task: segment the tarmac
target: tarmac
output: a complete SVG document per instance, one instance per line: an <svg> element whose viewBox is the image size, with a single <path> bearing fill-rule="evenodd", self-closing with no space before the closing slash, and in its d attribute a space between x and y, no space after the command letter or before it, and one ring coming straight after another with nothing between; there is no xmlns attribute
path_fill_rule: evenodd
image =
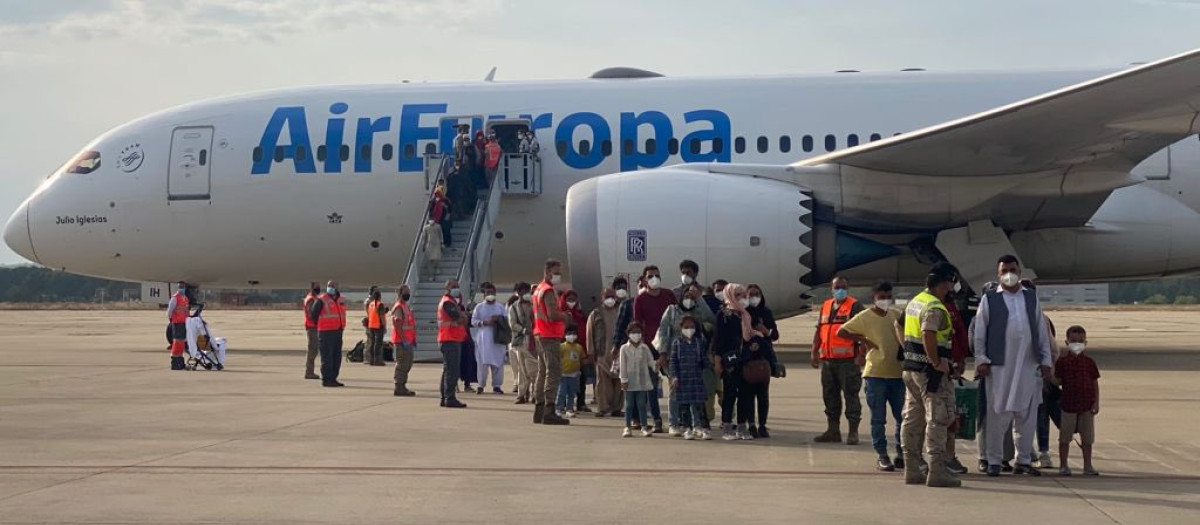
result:
<svg viewBox="0 0 1200 525"><path fill-rule="evenodd" d="M299 311L209 311L205 315L216 334L230 339L226 371L170 371L164 338L165 313L150 311L4 311L0 313L0 523L631 523L1069 523L1200 523L1200 374L1200 311L1080 311L1051 313L1060 330L1077 323L1089 328L1090 350L1102 371L1095 478L1082 478L1077 448L1072 450L1076 477L986 477L974 472L975 443L959 441L959 455L972 469L960 490L904 486L901 473L877 473L868 438L859 446L811 443L824 424L818 376L805 362L813 318L807 315L782 322L789 377L772 383L771 440L698 442L666 437L621 439L622 422L581 415L567 427L532 426L530 407L513 405L513 394L461 394L469 409L451 410L437 407L438 364L417 364L410 386L420 394L414 398L392 397L392 368L344 363L341 390L303 379L304 340Z"/></svg>

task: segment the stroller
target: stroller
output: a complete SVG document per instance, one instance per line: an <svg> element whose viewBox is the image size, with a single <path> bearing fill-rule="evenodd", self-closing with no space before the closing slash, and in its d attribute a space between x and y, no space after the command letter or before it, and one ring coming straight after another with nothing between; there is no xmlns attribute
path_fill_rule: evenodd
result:
<svg viewBox="0 0 1200 525"><path fill-rule="evenodd" d="M198 366L208 370L223 370L225 360L226 342L225 338L213 336L206 321L202 317L203 305L186 321L188 345L188 357L186 363L188 370L196 370Z"/></svg>

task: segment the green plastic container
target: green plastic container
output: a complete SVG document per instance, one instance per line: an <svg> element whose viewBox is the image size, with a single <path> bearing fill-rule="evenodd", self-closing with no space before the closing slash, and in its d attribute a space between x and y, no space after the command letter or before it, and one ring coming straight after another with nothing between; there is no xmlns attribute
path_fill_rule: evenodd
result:
<svg viewBox="0 0 1200 525"><path fill-rule="evenodd" d="M980 385L979 381L961 381L956 384L955 390L957 425L956 439L972 441L976 439L976 429L979 415Z"/></svg>

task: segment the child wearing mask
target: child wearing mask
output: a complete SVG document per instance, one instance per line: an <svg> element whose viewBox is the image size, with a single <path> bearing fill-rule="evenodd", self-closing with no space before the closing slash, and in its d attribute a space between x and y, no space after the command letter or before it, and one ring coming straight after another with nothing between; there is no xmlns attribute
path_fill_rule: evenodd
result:
<svg viewBox="0 0 1200 525"><path fill-rule="evenodd" d="M622 437L632 437L632 426L635 416L640 426L642 437L652 437L653 430L649 423L649 398L655 390L652 380L656 364L649 347L643 340L643 325L635 320L627 328L627 342L621 347L618 362L619 374L622 387L625 392L625 426Z"/></svg>
<svg viewBox="0 0 1200 525"><path fill-rule="evenodd" d="M707 355L707 344L702 334L698 333L696 319L689 315L685 315L680 322L680 335L671 342L669 348L672 392L679 404L679 425L683 428L682 435L685 440L701 439L711 440L705 409L707 396L702 374L709 366Z"/></svg>
<svg viewBox="0 0 1200 525"><path fill-rule="evenodd" d="M581 364L584 353L582 345L578 341L578 330L569 324L564 333L564 342L560 344L561 356L562 375L556 398L556 413L561 417L573 418L576 414L574 407L575 398L579 390Z"/></svg>
<svg viewBox="0 0 1200 525"><path fill-rule="evenodd" d="M1069 352L1060 357L1054 367L1054 374L1062 387L1062 423L1060 427L1059 450L1061 466L1059 475L1068 476L1073 475L1068 463L1070 444L1074 434L1079 433L1084 466L1083 475L1088 476L1098 476L1099 472L1095 470L1092 461L1092 451L1095 438L1094 418L1099 412L1099 393L1098 380L1100 376L1096 362L1084 352L1087 345L1086 332L1083 327L1077 325L1069 327L1066 333L1066 341Z"/></svg>

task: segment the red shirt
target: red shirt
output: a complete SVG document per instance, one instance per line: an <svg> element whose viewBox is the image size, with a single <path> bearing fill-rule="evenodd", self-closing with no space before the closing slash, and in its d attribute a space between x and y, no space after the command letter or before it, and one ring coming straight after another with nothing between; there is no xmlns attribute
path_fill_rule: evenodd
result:
<svg viewBox="0 0 1200 525"><path fill-rule="evenodd" d="M660 288L658 292L658 296L654 296L648 291L639 295L634 299L633 308L633 319L642 323L644 341L648 342L656 336L663 315L668 307L676 303L675 296L671 290Z"/></svg>
<svg viewBox="0 0 1200 525"><path fill-rule="evenodd" d="M1086 355L1080 354L1076 355L1068 352L1058 359L1055 365L1055 377L1059 379L1062 389L1061 405L1063 411L1069 413L1081 413L1091 411L1098 399L1098 388L1096 380L1101 376L1093 359Z"/></svg>
<svg viewBox="0 0 1200 525"><path fill-rule="evenodd" d="M953 331L951 343L952 355L951 359L956 362L965 360L970 352L969 347L969 342L968 331L961 314L958 310L953 301L942 302L950 314Z"/></svg>

